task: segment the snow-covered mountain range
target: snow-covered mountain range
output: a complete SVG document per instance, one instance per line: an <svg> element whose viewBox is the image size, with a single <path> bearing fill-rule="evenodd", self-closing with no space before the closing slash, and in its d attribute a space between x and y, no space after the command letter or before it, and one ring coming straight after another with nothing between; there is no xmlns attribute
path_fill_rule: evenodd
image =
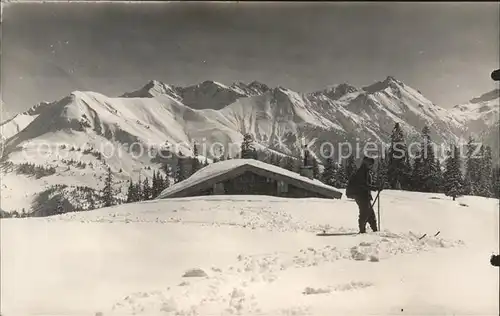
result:
<svg viewBox="0 0 500 316"><path fill-rule="evenodd" d="M469 102L455 106L451 111L454 115L466 129L467 134L475 135L484 142L490 145L497 150L499 146L498 135L500 133L499 124L500 98L500 89L499 88L472 99Z"/></svg>
<svg viewBox="0 0 500 316"><path fill-rule="evenodd" d="M214 81L206 81L189 87L177 87L153 80L140 89L115 97L109 97L96 92L75 91L63 99L53 102L43 102L26 111L0 123L3 142L2 167L2 207L6 210L33 210L35 201L45 191L45 198L50 199L51 194L46 193L53 184L69 185L63 190L72 190L71 185L96 189L103 185L97 179L102 178L108 167L115 173L116 186L125 188L124 183L131 178L135 181L142 177L152 177L152 171L160 168L158 152L167 147L191 156L195 142L201 155L211 157L213 146L224 146L233 157L238 150L244 134L249 133L253 135L259 147L288 155L296 155L306 142L317 154L325 141L335 145L343 141L387 141L395 123L399 122L409 141L416 140L425 124L431 128L433 140L438 143L454 142L472 135L480 136L492 144L498 151L499 98L496 90L449 110L439 107L423 96L419 91L392 77L388 77L367 87L360 88L344 83L311 93L301 93L282 87L271 87L256 81L249 84L239 82L228 86ZM54 168L37 178L26 177L15 171L23 162Z"/></svg>

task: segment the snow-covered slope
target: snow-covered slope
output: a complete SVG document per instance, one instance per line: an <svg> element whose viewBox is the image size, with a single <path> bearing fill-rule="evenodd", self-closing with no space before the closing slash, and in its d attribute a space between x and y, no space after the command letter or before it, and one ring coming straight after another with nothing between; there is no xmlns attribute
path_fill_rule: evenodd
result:
<svg viewBox="0 0 500 316"><path fill-rule="evenodd" d="M208 80L199 84L179 89L184 104L194 109L213 109L218 110L232 103L238 99L247 95L245 95L235 90L218 82Z"/></svg>
<svg viewBox="0 0 500 316"><path fill-rule="evenodd" d="M360 90L348 85L342 85L333 90L333 100L331 90L327 90L322 94L312 94L314 103L325 108L331 105L331 116L335 117L337 112L341 112L340 117L349 122L349 127L345 130L354 131L362 134L362 138L367 137L387 139L394 125L398 121L410 140L417 137L425 125L430 126L435 141L439 143L456 140L457 133L460 129L460 123L450 116L445 109L433 104L418 91L390 76L383 81L377 82ZM342 115L341 107L348 110L350 115Z"/></svg>
<svg viewBox="0 0 500 316"><path fill-rule="evenodd" d="M254 81L249 84L243 83L244 82L239 82L233 83L230 87L230 88L243 95L250 96L260 95L270 90L270 88L266 85L257 81Z"/></svg>
<svg viewBox="0 0 500 316"><path fill-rule="evenodd" d="M156 80L150 80L145 86L138 90L124 94L120 97L131 98L148 98L155 97L163 95L167 95L178 101L182 100L178 93L178 88L161 82Z"/></svg>
<svg viewBox="0 0 500 316"><path fill-rule="evenodd" d="M145 86L138 90L123 94L122 97L128 97L148 98L166 95L188 106L193 109L211 109L218 110L234 102L238 99L244 97L260 95L271 89L264 84L254 81L249 84L238 82L228 86L218 82L207 80L199 84L186 87L177 87L160 82L156 80L151 80Z"/></svg>
<svg viewBox="0 0 500 316"><path fill-rule="evenodd" d="M452 109L452 113L467 129L468 133L477 135L486 130L486 129L495 125L499 122L500 100L500 89L496 89L491 91L469 101L468 103L457 105Z"/></svg>
<svg viewBox="0 0 500 316"><path fill-rule="evenodd" d="M342 126L332 122L310 107L309 101L297 93L285 88L280 87L271 89L264 94L240 99L219 111L205 110L205 115L219 122L228 128L235 130L243 134L251 133L258 142L270 148L276 149L288 154L297 154L303 144L304 139L307 143L313 143L320 135L327 133L343 135ZM329 141L336 141L332 137Z"/></svg>
<svg viewBox="0 0 500 316"><path fill-rule="evenodd" d="M472 123L465 118L478 114L467 107L468 111L448 111L432 103L416 90L391 76L382 81L361 89L347 84L335 85L314 93L302 94L283 87L272 88L256 81L249 84L239 82L228 86L214 81L207 81L188 87L177 87L153 80L140 89L115 98L105 96L99 93L76 91L59 101L41 104L1 124L2 133L8 136L3 146L2 165L3 186L7 193L1 195L4 209L30 210L33 201L17 189L17 185L28 182L34 196L50 187L55 184L84 186L96 189L103 185L98 181L109 166L116 174L116 178L125 181L130 178L136 180L141 176L151 176L151 171L160 168L157 152L169 144L170 150L190 155L196 142L201 156L211 156L221 143L226 154L233 156L238 152L244 134L252 133L260 148L272 149L282 154L297 156L304 144L308 144L317 157L324 142L332 144L334 153L338 152L339 141L387 141L395 123L399 122L411 142L417 138L425 124L430 126L434 140L438 143L454 141L467 134L466 127ZM15 172L21 163L31 163L55 168L56 172L37 179L28 178ZM490 106L488 121L481 116L481 122L490 122L495 112L498 118L498 107ZM479 104L496 102L489 94L475 103ZM494 138L495 133L485 128L483 133L489 133ZM117 182L117 189L123 189L121 182Z"/></svg>
<svg viewBox="0 0 500 316"><path fill-rule="evenodd" d="M1 313L6 316L45 315L101 315L106 316L139 315L319 315L497 315L499 307L498 267L490 267L489 256L499 249L499 224L498 199L464 197L454 201L441 195L391 191L382 191L381 202L381 233L354 236L357 224L357 206L352 200L287 199L253 196L204 197L151 201L45 218L1 219ZM315 236L327 229L328 236Z"/></svg>
<svg viewBox="0 0 500 316"><path fill-rule="evenodd" d="M254 135L256 139L270 147L289 153L296 153L305 142L312 145L313 150L317 150L323 142L335 143L353 139L387 141L395 122L399 122L410 139L416 139L425 125L430 126L436 143L457 141L463 126L444 109L435 105L424 97L417 91L390 76L387 79L364 89L360 89L344 84L309 94L301 94L282 87L274 88L260 95L240 99L219 111L207 111L207 115L220 122L229 128Z"/></svg>
<svg viewBox="0 0 500 316"><path fill-rule="evenodd" d="M465 137L473 136L476 139L492 147L493 157L498 157L500 150L499 136L500 132L500 89L496 89L472 99L468 102L463 104L457 105L452 109L451 113L464 127L464 131Z"/></svg>
<svg viewBox="0 0 500 316"><path fill-rule="evenodd" d="M34 106L28 110L24 112L17 114L12 117L7 119L0 123L0 129L1 139L5 140L17 134L31 123L46 107L50 106L51 103L43 102Z"/></svg>
<svg viewBox="0 0 500 316"><path fill-rule="evenodd" d="M192 153L192 140L206 138L204 144L208 146L215 142L241 142L241 134L221 126L201 113L186 106L169 96L163 95L147 98L109 98L98 93L74 91L70 96L50 105L33 120L33 122L6 142L2 159L2 174L3 178L2 205L8 210L32 209L32 193L42 192L57 184L83 186L98 189L103 185L101 180L109 166L115 175L117 188L123 189L124 182L130 178L136 181L142 176L152 177L152 171L160 168L158 153L170 146L170 150L188 155ZM14 170L25 162L34 163L41 166L55 168L55 173L36 179L31 179L26 176L18 174ZM22 183L30 181L34 191L27 192L20 190Z"/></svg>

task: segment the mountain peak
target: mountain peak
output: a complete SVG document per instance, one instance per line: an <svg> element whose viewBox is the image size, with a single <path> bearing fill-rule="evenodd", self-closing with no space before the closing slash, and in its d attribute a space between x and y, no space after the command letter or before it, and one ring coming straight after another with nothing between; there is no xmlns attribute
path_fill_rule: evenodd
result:
<svg viewBox="0 0 500 316"><path fill-rule="evenodd" d="M238 99L247 95L240 90L233 87L229 87L216 81L206 80L198 84L189 86L178 90L183 103L193 109L211 109L218 110L234 102Z"/></svg>
<svg viewBox="0 0 500 316"><path fill-rule="evenodd" d="M21 113L21 114L26 115L32 115L39 114L39 112L43 110L43 108L51 104L51 102L49 102L43 101L33 106L27 110Z"/></svg>
<svg viewBox="0 0 500 316"><path fill-rule="evenodd" d="M287 95L290 93L294 94L298 93L290 89L283 86L278 86L269 90L272 91L273 94L279 93Z"/></svg>
<svg viewBox="0 0 500 316"><path fill-rule="evenodd" d="M383 80L385 81L379 81L371 85L361 88L365 91L369 93L374 93L388 88L397 89L401 86L405 86L403 82L396 79L396 78L392 76L388 76Z"/></svg>
<svg viewBox="0 0 500 316"><path fill-rule="evenodd" d="M160 87L167 86L167 85L160 81L153 79L149 81L145 86L145 87L149 88Z"/></svg>
<svg viewBox="0 0 500 316"><path fill-rule="evenodd" d="M70 98L74 100L75 99L81 98L84 93L84 92L79 90L75 90L71 92L66 98Z"/></svg>
<svg viewBox="0 0 500 316"><path fill-rule="evenodd" d="M265 84L255 80L249 84L249 87L252 87L267 91L270 90L269 86L268 86Z"/></svg>
<svg viewBox="0 0 500 316"><path fill-rule="evenodd" d="M263 94L271 89L265 84L254 80L249 84L240 81L238 82L233 83L230 88L239 93L243 95L252 96L260 95Z"/></svg>
<svg viewBox="0 0 500 316"><path fill-rule="evenodd" d="M359 89L348 83L342 83L336 85L330 86L327 88L323 90L313 93L315 95L319 94L323 94L327 96L329 98L333 100L337 100L341 98L345 95L351 93L353 93L359 91Z"/></svg>
<svg viewBox="0 0 500 316"><path fill-rule="evenodd" d="M203 88L216 87L224 89L230 89L230 88L223 84L219 82L211 80L206 80L196 85L196 87Z"/></svg>
<svg viewBox="0 0 500 316"><path fill-rule="evenodd" d="M402 82L398 80L393 76L387 76L385 80L384 81L384 82L389 83L393 82L396 83L402 83Z"/></svg>
<svg viewBox="0 0 500 316"><path fill-rule="evenodd" d="M177 88L154 79L147 82L143 87L138 90L128 93L123 94L121 97L128 98L132 98L136 97L143 98L150 98L155 97L161 95L169 95L175 99L179 100L179 96L177 94Z"/></svg>

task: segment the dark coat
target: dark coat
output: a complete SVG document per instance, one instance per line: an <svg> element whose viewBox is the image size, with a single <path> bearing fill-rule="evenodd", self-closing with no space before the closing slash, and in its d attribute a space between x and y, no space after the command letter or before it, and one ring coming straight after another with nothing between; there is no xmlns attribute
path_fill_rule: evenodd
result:
<svg viewBox="0 0 500 316"><path fill-rule="evenodd" d="M356 171L355 177L356 189L356 198L362 199L367 198L372 201L371 191L376 191L379 189L373 185L371 172L370 169L363 165Z"/></svg>

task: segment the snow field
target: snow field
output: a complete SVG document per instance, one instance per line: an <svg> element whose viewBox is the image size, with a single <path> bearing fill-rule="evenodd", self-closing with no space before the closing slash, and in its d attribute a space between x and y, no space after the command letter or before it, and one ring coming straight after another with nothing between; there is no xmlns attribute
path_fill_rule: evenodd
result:
<svg viewBox="0 0 500 316"><path fill-rule="evenodd" d="M382 232L356 236L357 212L355 203L349 200L291 199L257 196L219 196L151 201L117 206L87 212L71 213L45 218L7 219L1 221L2 259L2 315L232 315L328 315L333 311L340 315L397 314L403 310L406 315L440 315L455 314L494 315L498 310L498 269L489 265L489 257L498 247L498 200L463 196L455 202L441 195L391 191L382 191ZM201 277L182 277L191 269L200 269ZM324 230L334 236L315 236Z"/></svg>

